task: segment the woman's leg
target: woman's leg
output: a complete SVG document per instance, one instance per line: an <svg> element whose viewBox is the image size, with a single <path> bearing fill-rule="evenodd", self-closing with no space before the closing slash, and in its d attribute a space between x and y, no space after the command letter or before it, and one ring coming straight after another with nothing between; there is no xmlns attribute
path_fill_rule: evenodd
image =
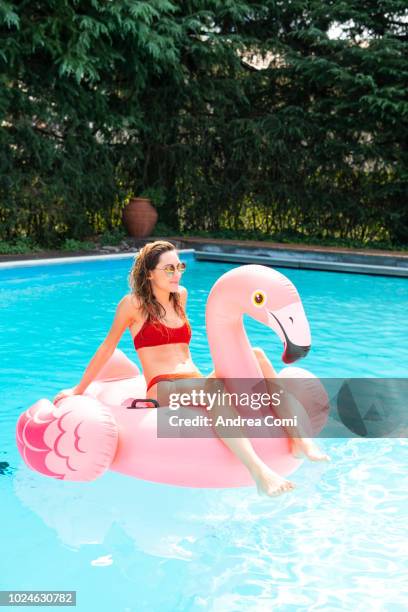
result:
<svg viewBox="0 0 408 612"><path fill-rule="evenodd" d="M301 426L286 426L285 428L288 434L291 447L291 451L293 455L298 456L304 455L311 460L317 461L324 460L329 460L329 456L321 451L312 439L307 437L305 430ZM277 374L262 348L257 347L253 349L267 384L269 379L277 378ZM296 408L289 401L285 401L278 406L274 406L274 410L280 418L299 416L299 412L301 409L303 418L308 418L306 413L300 405ZM272 394L272 388L269 393Z"/></svg>
<svg viewBox="0 0 408 612"><path fill-rule="evenodd" d="M214 428L216 433L225 444L247 468L255 482L259 493L263 493L269 496L276 496L293 489L294 484L272 471L261 459L257 454L242 428L238 427L236 429L238 437L234 438L228 436L232 430L227 426L219 425L215 425ZM215 424L220 415L224 418L219 420L221 424L225 418L235 418L239 415L231 405L225 405L221 406L214 404L211 409L211 415ZM167 389L163 389L164 396L173 393L187 393L191 392L192 388L191 382L187 379L169 381ZM215 376L213 372L209 377L203 377L203 387L205 391L214 393L218 391L222 392L224 387L222 381L215 380L212 384L209 378L215 379ZM197 384L192 385L197 391Z"/></svg>
<svg viewBox="0 0 408 612"><path fill-rule="evenodd" d="M263 493L269 496L276 496L293 489L295 484L280 476L267 466L256 453L250 441L246 436L242 428L237 428L240 437L232 438L227 435L229 430L228 426L219 425L215 425L214 428L218 436L226 445L248 469L257 486L258 492ZM228 405L219 406L215 404L211 410L211 415L216 423L219 416L223 416L223 419L235 418L239 415L232 406ZM208 378L216 378L213 375Z"/></svg>
<svg viewBox="0 0 408 612"><path fill-rule="evenodd" d="M292 455L299 457L304 455L311 460L317 461L324 460L330 460L329 456L321 451L312 439L309 438L303 428L298 426L286 426L285 428L288 434ZM253 350L261 369L267 384L269 379L277 378L277 373L263 350L256 346ZM288 402L284 402L278 406L273 406L278 417L283 418L299 416L299 412L302 408L300 405L296 408ZM214 369L207 378L215 378L216 376ZM303 408L303 415L307 419L307 415ZM270 388L270 395L274 391Z"/></svg>

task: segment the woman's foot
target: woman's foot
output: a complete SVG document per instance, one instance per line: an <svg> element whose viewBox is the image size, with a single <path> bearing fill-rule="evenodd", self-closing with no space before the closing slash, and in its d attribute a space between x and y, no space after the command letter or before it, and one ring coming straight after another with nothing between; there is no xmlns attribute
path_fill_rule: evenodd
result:
<svg viewBox="0 0 408 612"><path fill-rule="evenodd" d="M259 465L250 470L251 474L255 481L259 495L263 495L262 494L273 497L291 491L295 488L294 484L278 475L265 465Z"/></svg>
<svg viewBox="0 0 408 612"><path fill-rule="evenodd" d="M304 455L312 461L330 461L330 457L319 449L319 447L309 438L288 438L291 446L291 452L294 457L300 458Z"/></svg>

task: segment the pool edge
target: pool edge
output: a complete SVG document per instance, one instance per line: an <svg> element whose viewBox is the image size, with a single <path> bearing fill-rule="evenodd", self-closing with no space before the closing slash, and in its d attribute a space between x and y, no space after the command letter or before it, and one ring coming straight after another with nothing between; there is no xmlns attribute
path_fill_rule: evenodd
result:
<svg viewBox="0 0 408 612"><path fill-rule="evenodd" d="M75 256L57 257L38 259L33 259L15 260L0 262L0 269L8 269L26 267L44 266L45 265L61 264L80 263L91 261L128 259L133 258L138 252L138 250L135 251L112 254L105 254L83 255ZM196 249L190 248L188 249L179 249L178 253L194 253Z"/></svg>

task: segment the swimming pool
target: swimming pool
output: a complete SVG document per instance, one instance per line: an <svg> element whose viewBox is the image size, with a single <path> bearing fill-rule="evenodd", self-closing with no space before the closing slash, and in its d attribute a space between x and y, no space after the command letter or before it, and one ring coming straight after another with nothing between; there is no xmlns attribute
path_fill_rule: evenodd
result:
<svg viewBox="0 0 408 612"><path fill-rule="evenodd" d="M25 468L14 445L14 431L17 415L40 397L52 397L58 390L76 384L111 323L116 304L127 290L127 276L131 261L122 259L0 270L0 325L2 344L0 423L1 566L0 590L77 590L77 609L110 611L293 610L395 610L407 607L405 588L406 548L405 544L407 440L396 439L326 439L321 446L333 456L330 465L303 464L291 478L297 484L296 492L272 500L258 497L253 487L228 490L195 490L159 485L109 473L93 483L72 483L50 480ZM407 326L408 282L403 279L281 269L297 286L311 325L313 348L301 365L319 376L408 376ZM189 289L188 313L193 326L192 353L194 361L205 374L212 369L205 332L205 303L210 287L220 275L234 265L196 262L191 254L181 256L189 264L183 282ZM263 347L276 368L280 369L281 342L258 323L248 319L245 325L252 344ZM118 347L137 362L130 334L126 332Z"/></svg>

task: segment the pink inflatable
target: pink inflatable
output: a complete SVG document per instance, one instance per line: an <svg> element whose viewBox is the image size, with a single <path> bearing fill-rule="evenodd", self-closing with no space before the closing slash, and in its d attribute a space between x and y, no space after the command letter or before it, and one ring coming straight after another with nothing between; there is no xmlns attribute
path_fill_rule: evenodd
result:
<svg viewBox="0 0 408 612"><path fill-rule="evenodd" d="M247 470L217 436L215 431L211 437L195 438L157 437L157 411L170 411L169 407L152 408L147 404L138 409L129 409L134 398L145 398L146 383L137 366L117 349L85 394L64 398L56 406L46 399L40 399L19 417L16 434L18 449L25 462L30 468L53 478L78 481L94 480L109 469L134 477L157 482L190 487L232 487L254 484ZM207 300L206 323L211 354L218 377L228 380L228 390L232 393L242 379L264 380L243 325L243 315L247 314L278 334L284 345L283 362L290 363L307 354L311 341L309 326L298 292L290 280L275 270L259 265L249 265L236 268L226 273L214 285ZM310 435L317 435L326 421L328 402L327 394L318 379L305 369L289 367L279 372L280 383L291 378L291 392L309 414ZM269 466L282 475L290 475L302 462L290 454L287 436L283 428L278 437L250 438L256 451ZM182 409L190 417L208 414L204 407L190 407Z"/></svg>

